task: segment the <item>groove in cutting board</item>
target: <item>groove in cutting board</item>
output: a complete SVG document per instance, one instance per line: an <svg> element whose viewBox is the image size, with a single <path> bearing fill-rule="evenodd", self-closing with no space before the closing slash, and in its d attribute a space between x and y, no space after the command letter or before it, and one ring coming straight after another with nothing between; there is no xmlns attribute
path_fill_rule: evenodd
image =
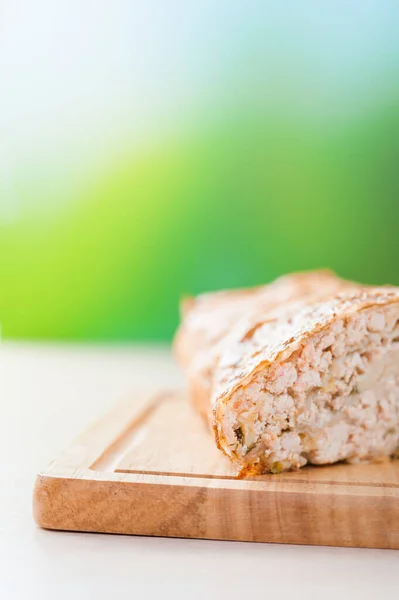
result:
<svg viewBox="0 0 399 600"><path fill-rule="evenodd" d="M159 475L177 475L208 478L235 479L237 468L216 447L204 421L194 410L183 394L175 393L154 400L130 426L117 443L110 447L105 455L90 468L97 470L111 470L124 473L151 473ZM279 481L299 482L309 480L331 484L347 484L349 480L355 485L373 485L393 487L399 487L399 462L388 462L383 464L359 465L350 465L342 464L325 467L307 467L299 471L283 473L278 476ZM276 479L276 475L264 475L250 479L263 481Z"/></svg>
<svg viewBox="0 0 399 600"><path fill-rule="evenodd" d="M399 461L367 465L337 465L325 467L308 467L296 472L260 476L244 480L235 479L236 469L216 447L204 421L194 411L183 393L166 392L155 397L139 396L123 403L79 439L38 477L34 497L34 512L38 524L48 528L137 534L355 546L399 548Z"/></svg>

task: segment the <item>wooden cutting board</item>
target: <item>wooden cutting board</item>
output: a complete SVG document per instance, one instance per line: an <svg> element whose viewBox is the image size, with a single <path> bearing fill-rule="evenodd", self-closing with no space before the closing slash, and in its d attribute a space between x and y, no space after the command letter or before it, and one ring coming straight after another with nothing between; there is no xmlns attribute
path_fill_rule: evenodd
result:
<svg viewBox="0 0 399 600"><path fill-rule="evenodd" d="M216 447L202 419L195 413L183 393L169 392L150 397L141 396L127 400L89 430L37 477L34 493L34 517L40 526L48 529L214 539L382 548L399 548L399 461L368 465L341 465L305 468L296 472L261 476L241 481L235 478L235 469Z"/></svg>

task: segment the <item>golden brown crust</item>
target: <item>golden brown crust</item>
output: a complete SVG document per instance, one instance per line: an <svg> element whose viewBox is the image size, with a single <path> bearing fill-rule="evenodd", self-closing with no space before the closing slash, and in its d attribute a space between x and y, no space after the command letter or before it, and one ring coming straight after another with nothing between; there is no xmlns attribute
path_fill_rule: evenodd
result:
<svg viewBox="0 0 399 600"><path fill-rule="evenodd" d="M277 361L289 356L311 336L328 326L335 320L369 307L399 302L399 289L387 287L374 288L343 280L327 270L285 276L268 285L245 290L225 291L202 295L190 301L190 305L185 309L183 321L175 338L175 350L179 361L186 371L193 400L198 410L203 414L213 413L212 424L218 446L222 448L225 442L221 433L221 413L237 388L246 386L256 373Z"/></svg>

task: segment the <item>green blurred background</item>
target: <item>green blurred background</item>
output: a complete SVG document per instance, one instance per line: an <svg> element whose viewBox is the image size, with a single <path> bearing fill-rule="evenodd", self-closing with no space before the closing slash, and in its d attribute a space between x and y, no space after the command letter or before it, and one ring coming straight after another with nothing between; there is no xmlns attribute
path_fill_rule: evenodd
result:
<svg viewBox="0 0 399 600"><path fill-rule="evenodd" d="M16 1L6 0L2 7L0 122L0 315L3 338L82 340L170 340L178 321L178 304L180 296L218 288L259 284L291 270L330 267L343 276L366 282L399 284L399 4L395 2L363 2L173 1Z"/></svg>

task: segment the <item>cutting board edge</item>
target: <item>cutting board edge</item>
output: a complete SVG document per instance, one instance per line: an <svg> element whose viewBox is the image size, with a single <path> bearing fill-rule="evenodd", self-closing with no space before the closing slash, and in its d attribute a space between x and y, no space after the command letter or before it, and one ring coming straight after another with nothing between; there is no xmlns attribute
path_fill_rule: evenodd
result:
<svg viewBox="0 0 399 600"><path fill-rule="evenodd" d="M399 528L391 525L398 522L399 510L399 496L396 492L389 495L370 495L370 489L365 487L362 494L352 494L350 489L321 494L294 488L291 484L278 484L271 489L247 489L246 485L258 482L243 482L238 488L194 485L186 486L183 482L170 482L144 481L131 476L126 480L89 479L41 474L36 479L33 501L33 514L37 525L44 529L137 535L297 544L374 548L399 549ZM334 506L333 517L324 494Z"/></svg>

